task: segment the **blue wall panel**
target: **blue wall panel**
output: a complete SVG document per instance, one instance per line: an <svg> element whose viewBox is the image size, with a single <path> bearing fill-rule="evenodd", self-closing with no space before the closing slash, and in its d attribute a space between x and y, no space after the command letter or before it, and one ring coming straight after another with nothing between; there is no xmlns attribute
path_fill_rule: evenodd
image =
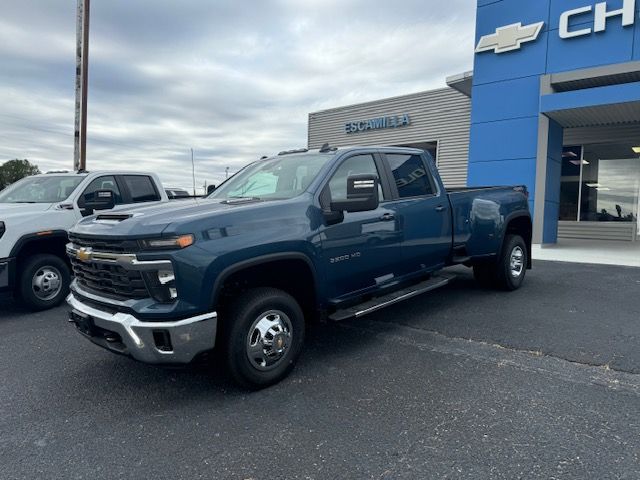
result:
<svg viewBox="0 0 640 480"><path fill-rule="evenodd" d="M514 23L520 22L524 25L545 21L545 31L547 26L546 21L548 17L549 4L549 0L502 0L502 1L490 3L477 9L477 17L476 41L483 35L494 33L496 28Z"/></svg>
<svg viewBox="0 0 640 480"><path fill-rule="evenodd" d="M536 161L535 157L526 159L508 160L474 163L469 165L469 186L507 185L526 185L530 193L532 200L535 195L535 183Z"/></svg>
<svg viewBox="0 0 640 480"><path fill-rule="evenodd" d="M547 158L546 190L545 199L549 201L558 202L560 201L560 189L561 167L561 163L551 158Z"/></svg>
<svg viewBox="0 0 640 480"><path fill-rule="evenodd" d="M557 241L559 210L559 203L549 201L545 201L544 205L544 223L542 235L542 243L547 244L557 243Z"/></svg>
<svg viewBox="0 0 640 480"><path fill-rule="evenodd" d="M627 62L632 59L634 36L634 27L623 28L619 21L615 22L611 20L612 25L608 27L606 31L569 39L560 39L558 32L551 32L549 39L547 72L558 72L603 65Z"/></svg>
<svg viewBox="0 0 640 480"><path fill-rule="evenodd" d="M496 122L492 122L472 124L471 128L470 163L527 158L536 157L537 147L537 135L538 115L534 117L510 119Z"/></svg>
<svg viewBox="0 0 640 480"><path fill-rule="evenodd" d="M481 85L476 85L473 89L472 97L477 98L472 113L472 123L489 122L499 120L514 118L537 116L539 112L539 106L538 95L523 95L522 92L538 92L540 81L538 75L519 79Z"/></svg>
<svg viewBox="0 0 640 480"><path fill-rule="evenodd" d="M552 159L558 162L562 162L563 144L563 138L564 132L562 127L558 123L551 120L549 128L548 147L547 156Z"/></svg>
<svg viewBox="0 0 640 480"><path fill-rule="evenodd" d="M558 29L560 17L563 12L587 6L591 6L593 7L596 2L587 0L551 0L550 11L549 29ZM592 7L592 12L583 14L571 19L570 27L576 27L582 25L583 29L586 24L593 24L594 16ZM624 0L608 0L607 4L609 11L621 9ZM640 4L636 3L636 10L640 9ZM615 22L614 17L609 22Z"/></svg>
<svg viewBox="0 0 640 480"><path fill-rule="evenodd" d="M523 44L520 50L498 54L491 52L484 52L476 54L473 79L474 85L496 82L503 80L520 78L530 76L539 76L545 73L546 67L546 38L547 34L543 32L538 38L538 41Z"/></svg>
<svg viewBox="0 0 640 480"><path fill-rule="evenodd" d="M632 60L640 60L640 26L637 24L634 30L634 40L633 49ZM640 6L640 1L639 4ZM639 16L640 18L640 13Z"/></svg>

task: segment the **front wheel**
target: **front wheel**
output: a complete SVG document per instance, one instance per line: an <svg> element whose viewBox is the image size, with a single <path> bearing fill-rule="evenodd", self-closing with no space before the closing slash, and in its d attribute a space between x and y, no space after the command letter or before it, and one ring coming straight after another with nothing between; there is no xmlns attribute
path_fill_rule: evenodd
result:
<svg viewBox="0 0 640 480"><path fill-rule="evenodd" d="M240 385L251 388L261 388L274 384L286 377L293 368L300 354L304 340L305 324L302 310L294 298L285 292L274 288L257 288L248 291L239 296L223 314L221 335L222 347L228 370L235 381Z"/></svg>
<svg viewBox="0 0 640 480"><path fill-rule="evenodd" d="M19 279L19 291L22 302L33 311L45 310L59 305L69 292L70 276L70 270L64 260L57 256L49 254L39 254L31 257L21 265Z"/></svg>

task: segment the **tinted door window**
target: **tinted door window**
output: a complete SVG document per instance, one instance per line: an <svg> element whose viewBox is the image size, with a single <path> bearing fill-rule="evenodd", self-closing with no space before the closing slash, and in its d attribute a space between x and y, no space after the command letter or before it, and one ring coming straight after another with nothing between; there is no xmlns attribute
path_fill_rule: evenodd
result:
<svg viewBox="0 0 640 480"><path fill-rule="evenodd" d="M375 175L380 178L374 159L372 155L358 155L349 158L343 162L334 174L329 183L329 187L332 201L339 201L347 199L347 178L352 175L365 174L370 174ZM380 200L384 200L384 195L381 187L379 183L379 196Z"/></svg>
<svg viewBox="0 0 640 480"><path fill-rule="evenodd" d="M435 194L435 190L429 173L420 155L400 154L387 154L387 159L390 165L399 194L400 198L414 197Z"/></svg>
<svg viewBox="0 0 640 480"><path fill-rule="evenodd" d="M116 205L123 203L121 194L115 179L113 176L103 176L95 179L88 185L78 200L78 206L83 209L85 205L85 195L93 193L99 190L112 190L115 194L115 201Z"/></svg>
<svg viewBox="0 0 640 480"><path fill-rule="evenodd" d="M124 181L131 195L132 202L135 203L155 201L160 201L160 196L156 190L153 182L151 178L147 176L135 175L124 176Z"/></svg>

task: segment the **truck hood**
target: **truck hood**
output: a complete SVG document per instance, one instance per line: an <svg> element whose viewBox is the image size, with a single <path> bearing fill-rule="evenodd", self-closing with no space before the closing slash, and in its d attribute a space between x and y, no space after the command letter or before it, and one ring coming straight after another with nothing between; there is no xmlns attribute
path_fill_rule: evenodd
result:
<svg viewBox="0 0 640 480"><path fill-rule="evenodd" d="M4 220L9 217L18 217L22 215L28 215L34 213L40 213L48 210L54 205L51 203L0 203L0 220Z"/></svg>
<svg viewBox="0 0 640 480"><path fill-rule="evenodd" d="M197 233L206 229L206 225L213 223L217 224L231 213L247 212L250 216L259 215L259 211L266 208L271 209L290 201L271 201L267 202L251 201L236 203L226 203L218 199L196 199L192 200L177 200L164 203L122 209L117 211L106 211L83 219L74 226L71 232L78 235L128 237L146 237L167 234Z"/></svg>
<svg viewBox="0 0 640 480"><path fill-rule="evenodd" d="M42 213L52 209L54 204L48 203L0 203L0 221L5 222L7 229L23 224L31 224L34 230L44 227L45 229L51 225L51 215Z"/></svg>
<svg viewBox="0 0 640 480"><path fill-rule="evenodd" d="M6 229L5 233L0 240L0 258L8 256L16 241L23 236L49 230L67 230L76 220L75 213L70 210L64 210L56 208L57 204L47 203L36 203L32 204L16 203L0 203L0 221L4 222Z"/></svg>

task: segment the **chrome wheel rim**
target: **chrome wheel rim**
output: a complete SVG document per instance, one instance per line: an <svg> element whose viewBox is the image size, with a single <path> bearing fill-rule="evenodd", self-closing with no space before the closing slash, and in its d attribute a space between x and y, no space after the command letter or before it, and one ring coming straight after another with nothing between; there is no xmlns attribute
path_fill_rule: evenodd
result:
<svg viewBox="0 0 640 480"><path fill-rule="evenodd" d="M32 278L32 290L34 294L39 300L48 301L54 299L60 292L62 288L62 277L60 272L57 268L50 266L45 266L38 269Z"/></svg>
<svg viewBox="0 0 640 480"><path fill-rule="evenodd" d="M263 371L270 370L278 366L284 359L291 345L292 335L292 325L290 319L284 312L277 310L270 310L260 315L253 323L247 336L246 345L246 352L252 366L257 369Z"/></svg>
<svg viewBox="0 0 640 480"><path fill-rule="evenodd" d="M525 256L524 252L522 248L517 245L512 251L510 257L510 269L511 275L515 278L519 277L522 273L524 269L524 262Z"/></svg>

